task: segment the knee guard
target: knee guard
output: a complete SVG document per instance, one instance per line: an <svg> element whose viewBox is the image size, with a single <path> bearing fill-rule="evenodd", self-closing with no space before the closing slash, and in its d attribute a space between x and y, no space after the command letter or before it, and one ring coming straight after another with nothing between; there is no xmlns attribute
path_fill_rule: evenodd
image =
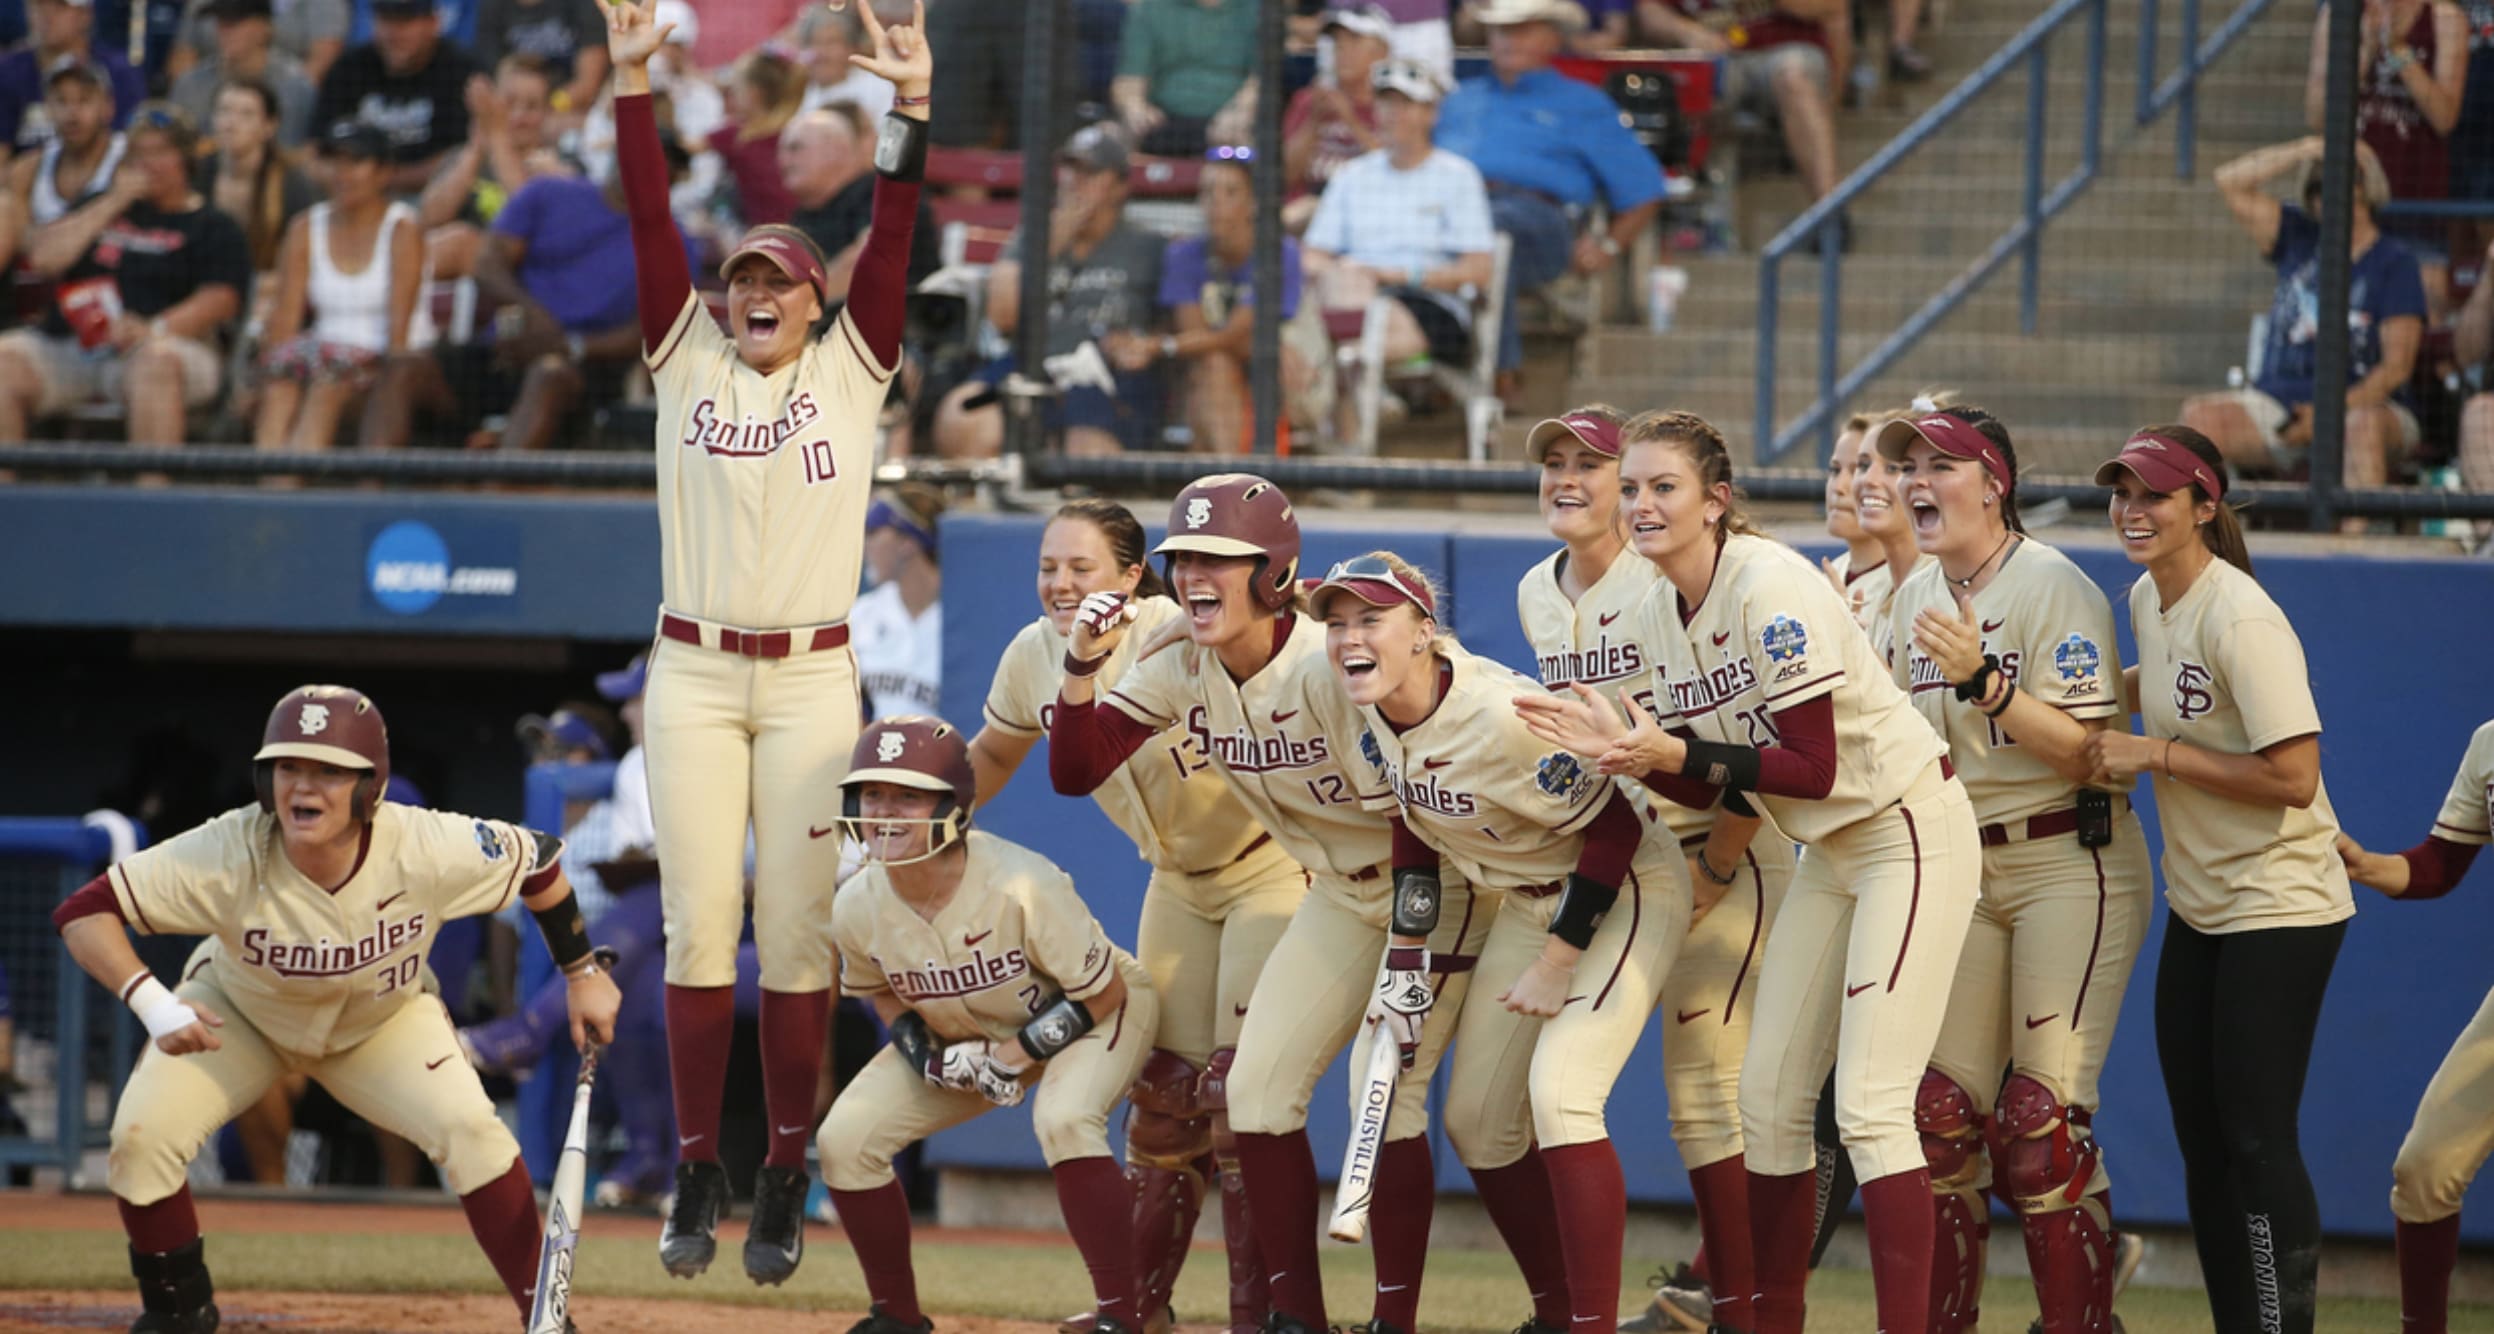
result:
<svg viewBox="0 0 2494 1334"><path fill-rule="evenodd" d="M2045 1334L2105 1334L2111 1327L2114 1271L2119 1253L2110 1226L2107 1192L2087 1193L2098 1177L2098 1151L2092 1139L2088 1109L2068 1107L2046 1080L2018 1071L2005 1083L1993 1125L1994 1147L2006 1189L2019 1212Z"/></svg>
<svg viewBox="0 0 2494 1334"><path fill-rule="evenodd" d="M1197 1083L1196 1104L1209 1114L1227 1111L1226 1082L1236 1057L1236 1047L1221 1047L1212 1053Z"/></svg>
<svg viewBox="0 0 2494 1334"><path fill-rule="evenodd" d="M1988 1243L1989 1217L1981 1186L1987 1168L1983 1117L1964 1088L1937 1069L1927 1069L1916 1097L1915 1121L1931 1174L1935 1229L1929 1300L1929 1329L1935 1334L1954 1334L1977 1327Z"/></svg>
<svg viewBox="0 0 2494 1334"><path fill-rule="evenodd" d="M1128 1095L1131 1106L1126 1133L1128 1162L1132 1164L1170 1170L1183 1170L1211 1148L1211 1121L1201 1105L1199 1095L1200 1073L1192 1063L1173 1053L1157 1049L1150 1053Z"/></svg>

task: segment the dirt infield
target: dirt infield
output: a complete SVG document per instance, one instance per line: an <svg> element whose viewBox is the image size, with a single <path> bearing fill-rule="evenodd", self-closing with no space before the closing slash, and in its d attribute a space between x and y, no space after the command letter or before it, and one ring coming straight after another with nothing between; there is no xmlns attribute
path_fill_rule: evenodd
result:
<svg viewBox="0 0 2494 1334"><path fill-rule="evenodd" d="M419 1297L253 1292L219 1293L223 1334L508 1334L515 1322L509 1301L480 1295ZM681 1301L583 1298L573 1313L585 1334L680 1334L684 1331L733 1329L738 1334L820 1334L847 1329L861 1314L786 1310ZM23 1334L76 1329L126 1329L139 1310L129 1296L77 1292L0 1292L0 1333ZM1033 1334L1051 1326L976 1317L946 1317L945 1334Z"/></svg>

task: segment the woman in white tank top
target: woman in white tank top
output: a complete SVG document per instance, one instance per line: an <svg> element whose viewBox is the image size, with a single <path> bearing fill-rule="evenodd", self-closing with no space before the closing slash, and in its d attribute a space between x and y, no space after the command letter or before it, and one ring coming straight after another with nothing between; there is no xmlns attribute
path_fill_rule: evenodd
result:
<svg viewBox="0 0 2494 1334"><path fill-rule="evenodd" d="M385 357L429 340L429 323L418 309L425 276L422 235L412 210L386 196L392 146L380 129L352 120L336 126L320 145L333 167L332 197L290 223L279 264L279 288L266 326L261 364L264 384L254 439L260 448L327 449L346 413L370 386Z"/></svg>

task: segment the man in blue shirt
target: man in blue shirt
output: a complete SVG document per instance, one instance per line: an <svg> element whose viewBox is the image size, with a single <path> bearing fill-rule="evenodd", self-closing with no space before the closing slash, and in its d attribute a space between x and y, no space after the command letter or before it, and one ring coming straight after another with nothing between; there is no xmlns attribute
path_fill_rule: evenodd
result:
<svg viewBox="0 0 2494 1334"><path fill-rule="evenodd" d="M1488 184L1494 221L1513 241L1507 298L1510 311L1517 293L1547 284L1571 269L1581 275L1602 272L1653 218L1666 184L1658 163L1621 123L1619 110L1600 90L1565 77L1551 68L1567 33L1583 27L1585 14L1572 0L1489 0L1476 13L1489 32L1492 74L1465 82L1443 103L1435 135L1438 147L1472 161ZM1522 365L1519 325L1511 318L1502 322L1498 364L1503 375ZM1608 229L1577 236L1577 222L1596 201L1610 209Z"/></svg>
<svg viewBox="0 0 2494 1334"><path fill-rule="evenodd" d="M91 64L101 68L110 81L116 130L125 127L132 111L147 97L145 81L119 51L93 44L95 15L89 0L30 0L31 43L0 57L0 158L40 146L51 138L50 123L41 106L48 73L64 64Z"/></svg>
<svg viewBox="0 0 2494 1334"><path fill-rule="evenodd" d="M2236 468L2286 472L2301 462L2310 443L2314 402L2323 389L2317 382L2320 136L2256 150L2219 167L2214 179L2230 210L2278 273L2260 366L2249 387L2193 397L2182 406L2183 423L2204 433ZM2423 337L2425 302L2418 260L2375 224L2374 210L2390 197L2386 176L2369 146L2358 145L2358 185L2351 222L2348 312L2350 339L2342 478L2349 487L2385 486L2392 463L2420 440L2418 421L2405 399ZM2301 208L2283 203L2265 188L2273 178L2302 169Z"/></svg>

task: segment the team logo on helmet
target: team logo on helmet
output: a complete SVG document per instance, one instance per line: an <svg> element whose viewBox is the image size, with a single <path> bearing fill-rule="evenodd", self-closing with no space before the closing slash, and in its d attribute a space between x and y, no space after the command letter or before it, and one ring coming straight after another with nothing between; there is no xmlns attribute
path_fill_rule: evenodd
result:
<svg viewBox="0 0 2494 1334"><path fill-rule="evenodd" d="M1209 498L1198 496L1189 500L1185 513L1185 522L1190 529L1200 529L1210 522L1212 514Z"/></svg>
<svg viewBox="0 0 2494 1334"><path fill-rule="evenodd" d="M877 742L877 762L888 764L898 760L904 752L906 744L905 738L899 731L890 731L879 735Z"/></svg>
<svg viewBox="0 0 2494 1334"><path fill-rule="evenodd" d="M298 731L305 736L315 735L327 729L329 722L329 710L326 705L317 703L306 703L302 708L298 723Z"/></svg>

